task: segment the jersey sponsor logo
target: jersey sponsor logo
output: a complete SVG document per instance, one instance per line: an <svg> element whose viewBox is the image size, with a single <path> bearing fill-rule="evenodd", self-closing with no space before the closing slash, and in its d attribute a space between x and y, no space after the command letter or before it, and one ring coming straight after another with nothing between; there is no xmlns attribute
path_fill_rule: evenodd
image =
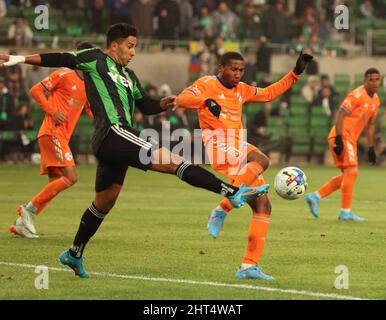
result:
<svg viewBox="0 0 386 320"><path fill-rule="evenodd" d="M133 83L121 75L120 74L116 74L109 72L108 73L109 75L114 82L115 83L119 83L123 85L123 86L127 88L129 87L131 91L132 89L133 91Z"/></svg>

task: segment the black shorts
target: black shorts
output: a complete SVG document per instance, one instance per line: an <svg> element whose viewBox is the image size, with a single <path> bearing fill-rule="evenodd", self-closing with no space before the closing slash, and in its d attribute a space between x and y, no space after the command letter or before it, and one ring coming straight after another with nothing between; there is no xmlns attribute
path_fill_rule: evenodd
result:
<svg viewBox="0 0 386 320"><path fill-rule="evenodd" d="M140 132L132 128L128 128L115 125L111 127L111 128L108 134L102 143L96 155L98 162L95 187L95 192L100 192L109 188L111 185L116 184L123 185L126 173L129 166L137 168L146 171L151 167L152 155L152 150L159 149L159 145L154 142L151 143L143 139L139 138Z"/></svg>

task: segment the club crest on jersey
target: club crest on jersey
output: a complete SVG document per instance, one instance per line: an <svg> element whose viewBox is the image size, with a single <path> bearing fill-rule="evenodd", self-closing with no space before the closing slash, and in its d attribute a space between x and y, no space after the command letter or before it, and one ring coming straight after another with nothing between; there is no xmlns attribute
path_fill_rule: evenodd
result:
<svg viewBox="0 0 386 320"><path fill-rule="evenodd" d="M71 152L66 152L68 153L64 153L66 154L64 155L66 160L69 161L70 161L74 158L73 157Z"/></svg>
<svg viewBox="0 0 386 320"><path fill-rule="evenodd" d="M237 100L240 102L242 102L242 97L239 92L238 94L237 92Z"/></svg>

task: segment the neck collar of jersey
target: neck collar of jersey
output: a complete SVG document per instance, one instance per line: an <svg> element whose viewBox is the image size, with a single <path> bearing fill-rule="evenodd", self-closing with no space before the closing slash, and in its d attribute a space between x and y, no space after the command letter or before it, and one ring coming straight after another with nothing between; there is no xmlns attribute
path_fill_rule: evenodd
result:
<svg viewBox="0 0 386 320"><path fill-rule="evenodd" d="M79 70L75 70L76 75L83 81L84 79L80 74L78 71Z"/></svg>
<svg viewBox="0 0 386 320"><path fill-rule="evenodd" d="M366 88L365 86L365 90L369 97L372 98L374 97L375 93L372 95L370 93Z"/></svg>
<svg viewBox="0 0 386 320"><path fill-rule="evenodd" d="M217 74L216 77L221 84L228 89L231 89L235 87L233 84L233 86L231 85L227 85L229 84L225 83L223 79L222 79L220 74Z"/></svg>

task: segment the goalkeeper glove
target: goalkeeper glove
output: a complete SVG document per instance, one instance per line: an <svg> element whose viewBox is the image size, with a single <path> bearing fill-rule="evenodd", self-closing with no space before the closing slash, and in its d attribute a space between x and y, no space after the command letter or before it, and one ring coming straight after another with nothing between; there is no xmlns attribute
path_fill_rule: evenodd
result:
<svg viewBox="0 0 386 320"><path fill-rule="evenodd" d="M295 74L299 75L303 73L308 64L313 58L313 56L305 53L302 52L304 51L301 51L298 58L296 62L295 68L292 70L296 73Z"/></svg>
<svg viewBox="0 0 386 320"><path fill-rule="evenodd" d="M376 155L374 147L369 147L368 154L368 159L371 164L374 165L376 164Z"/></svg>
<svg viewBox="0 0 386 320"><path fill-rule="evenodd" d="M342 137L341 135L337 135L335 138L335 140L334 144L333 149L335 153L338 157L342 154L344 148L343 144Z"/></svg>
<svg viewBox="0 0 386 320"><path fill-rule="evenodd" d="M213 99L207 99L206 101L205 99L205 104L208 108L211 113L218 119L221 113L221 106Z"/></svg>
<svg viewBox="0 0 386 320"><path fill-rule="evenodd" d="M1 55L3 56L0 56L0 60L4 60L6 62L0 63L0 67L1 66L7 67L16 65L20 63L24 63L26 59L25 58L24 56L5 55Z"/></svg>

